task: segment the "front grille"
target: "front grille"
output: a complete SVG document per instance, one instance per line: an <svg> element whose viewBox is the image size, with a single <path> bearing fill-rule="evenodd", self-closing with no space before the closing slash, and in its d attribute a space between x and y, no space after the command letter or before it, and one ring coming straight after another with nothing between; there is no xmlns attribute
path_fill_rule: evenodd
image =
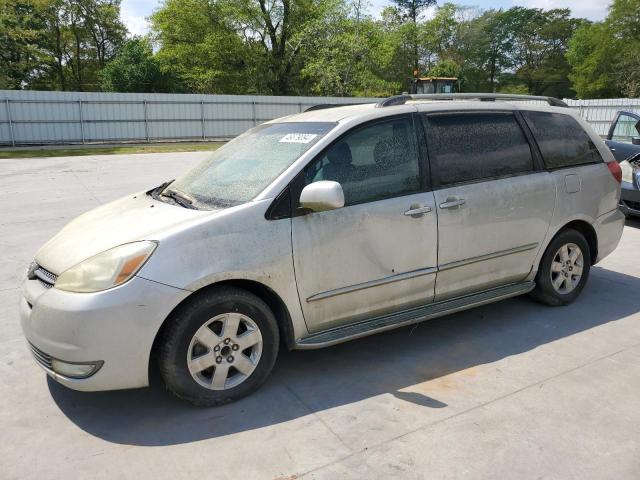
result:
<svg viewBox="0 0 640 480"><path fill-rule="evenodd" d="M36 265L32 272L33 278L38 280L45 288L51 288L55 283L58 277L58 276L51 272L38 265Z"/></svg>
<svg viewBox="0 0 640 480"><path fill-rule="evenodd" d="M48 370L52 370L52 357L49 355L43 352L29 342L29 346L34 357L37 362L43 367Z"/></svg>

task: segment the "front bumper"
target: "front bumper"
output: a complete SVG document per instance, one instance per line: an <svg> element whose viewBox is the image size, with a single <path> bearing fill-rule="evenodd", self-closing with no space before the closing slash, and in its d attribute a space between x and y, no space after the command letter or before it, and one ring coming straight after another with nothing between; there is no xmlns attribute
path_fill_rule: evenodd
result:
<svg viewBox="0 0 640 480"><path fill-rule="evenodd" d="M148 371L151 348L156 335L165 318L190 292L182 290L135 276L123 285L106 291L94 293L71 293L52 288L46 289L38 280L25 280L20 307L21 326L37 362L49 375L62 384L75 390L90 391L108 390L143 387L148 385ZM72 363L103 362L99 369L88 378L74 379L57 374L38 356L38 352L46 357Z"/></svg>
<svg viewBox="0 0 640 480"><path fill-rule="evenodd" d="M633 184L626 182L622 182L620 205L620 210L626 215L640 216L640 190L636 188Z"/></svg>

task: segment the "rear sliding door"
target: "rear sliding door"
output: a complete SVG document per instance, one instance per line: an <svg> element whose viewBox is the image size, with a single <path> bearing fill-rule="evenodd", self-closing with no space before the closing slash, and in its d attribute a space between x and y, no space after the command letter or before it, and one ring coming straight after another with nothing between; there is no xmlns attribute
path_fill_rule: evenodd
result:
<svg viewBox="0 0 640 480"><path fill-rule="evenodd" d="M556 195L555 187L549 173L541 170L539 160L531 146L521 122L513 112L494 112L474 112L436 113L423 116L433 180L435 184L434 193L438 219L438 272L436 280L435 301L442 300L512 283L522 282L532 269L534 260L547 231L554 208Z"/></svg>

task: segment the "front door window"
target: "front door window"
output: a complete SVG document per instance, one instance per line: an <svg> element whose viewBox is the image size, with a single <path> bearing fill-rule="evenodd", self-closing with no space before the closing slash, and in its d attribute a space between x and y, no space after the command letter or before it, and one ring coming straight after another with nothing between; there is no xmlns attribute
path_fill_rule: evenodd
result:
<svg viewBox="0 0 640 480"><path fill-rule="evenodd" d="M342 185L345 197L345 205L353 205L416 192L420 190L420 171L412 120L408 118L399 118L394 120L378 123L358 129L339 140L318 160L309 166L305 173L306 184L322 180L336 181Z"/></svg>

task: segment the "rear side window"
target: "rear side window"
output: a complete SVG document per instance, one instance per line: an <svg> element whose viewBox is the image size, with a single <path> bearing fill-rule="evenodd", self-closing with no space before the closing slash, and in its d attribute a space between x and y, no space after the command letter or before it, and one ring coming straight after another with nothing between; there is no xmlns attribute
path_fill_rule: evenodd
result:
<svg viewBox="0 0 640 480"><path fill-rule="evenodd" d="M541 151L546 167L552 169L594 163L603 161L596 147L589 136L577 121L569 115L547 112L525 112L523 114L532 131Z"/></svg>
<svg viewBox="0 0 640 480"><path fill-rule="evenodd" d="M437 169L440 184L444 185L517 174L533 170L534 166L530 145L514 115L510 113L466 113L462 114L435 114L427 116L427 138L430 157Z"/></svg>

